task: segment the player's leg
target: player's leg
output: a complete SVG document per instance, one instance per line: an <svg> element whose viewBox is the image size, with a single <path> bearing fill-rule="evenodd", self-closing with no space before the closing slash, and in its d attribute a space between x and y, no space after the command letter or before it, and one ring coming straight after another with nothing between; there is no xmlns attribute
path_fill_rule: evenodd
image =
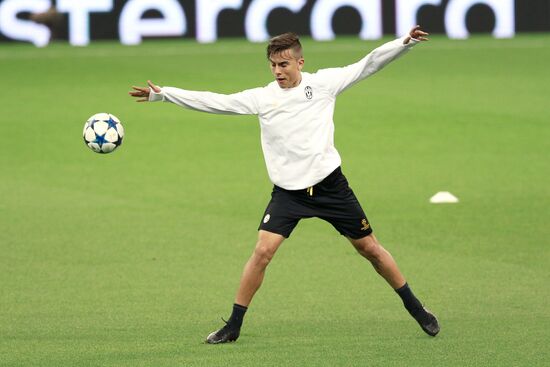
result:
<svg viewBox="0 0 550 367"><path fill-rule="evenodd" d="M260 229L255 249L244 267L238 291L236 296L235 303L244 307L248 307L254 295L261 285L265 274L265 270L279 247L285 239L282 235L270 232Z"/></svg>
<svg viewBox="0 0 550 367"><path fill-rule="evenodd" d="M357 239L348 238L359 253L369 261L377 272L395 289L401 288L406 282L391 254L379 243L374 234L371 233L370 235Z"/></svg>
<svg viewBox="0 0 550 367"><path fill-rule="evenodd" d="M209 335L206 340L207 343L216 344L234 341L239 337L241 328L246 311L254 295L261 285L263 281L266 269L268 265L285 238L282 235L259 229L258 240L251 256L245 265L243 270L232 313L225 326Z"/></svg>
<svg viewBox="0 0 550 367"><path fill-rule="evenodd" d="M315 186L317 194L316 203L317 211L316 215L332 224L341 234L346 236L362 256L369 260L377 272L387 281L403 300L405 307L420 325L424 331L430 335L435 336L439 331L439 326L436 317L425 309L412 292L391 254L382 247L373 234L373 230L360 204L340 169L337 169L324 180Z"/></svg>
<svg viewBox="0 0 550 367"><path fill-rule="evenodd" d="M265 211L258 229L258 240L251 256L245 265L243 270L232 313L225 326L207 337L206 342L213 344L223 343L236 340L239 336L244 316L255 294L262 284L266 268L285 238L288 238L301 218L309 216L305 209L296 198L296 195L281 188L274 187L271 199Z"/></svg>
<svg viewBox="0 0 550 367"><path fill-rule="evenodd" d="M370 262L374 268L390 285L396 291L403 301L404 305L407 310L420 325L423 330L429 335L434 336L439 332L440 328L436 317L430 311L423 307L422 303L416 298L399 269L395 261L389 252L383 248L372 232L370 235L357 239L348 238L358 252Z"/></svg>
<svg viewBox="0 0 550 367"><path fill-rule="evenodd" d="M261 285L263 281L266 269L268 265L285 238L284 236L263 230L259 230L258 239L253 253L245 265L243 270L232 313L225 326L209 335L206 340L209 344L215 344L235 341L239 336L245 313L254 295Z"/></svg>

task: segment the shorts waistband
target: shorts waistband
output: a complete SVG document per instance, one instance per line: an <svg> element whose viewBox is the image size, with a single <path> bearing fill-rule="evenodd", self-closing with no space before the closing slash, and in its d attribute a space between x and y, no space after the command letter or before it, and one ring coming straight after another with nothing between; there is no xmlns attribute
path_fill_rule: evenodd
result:
<svg viewBox="0 0 550 367"><path fill-rule="evenodd" d="M291 193L306 193L310 196L313 196L315 187L316 187L321 184L325 183L333 178L342 174L341 167L339 166L321 181L314 185L304 189L294 190L288 190L283 188L276 185L274 185L274 188L278 190L285 191Z"/></svg>

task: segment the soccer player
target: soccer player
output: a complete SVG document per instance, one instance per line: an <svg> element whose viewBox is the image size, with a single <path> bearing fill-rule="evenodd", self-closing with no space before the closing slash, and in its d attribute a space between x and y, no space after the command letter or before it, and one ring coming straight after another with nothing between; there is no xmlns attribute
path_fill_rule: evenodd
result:
<svg viewBox="0 0 550 367"><path fill-rule="evenodd" d="M389 252L379 243L364 212L341 170L341 158L334 145L334 127L333 116L336 97L354 84L372 75L422 41L427 41L427 34L417 25L405 36L378 47L359 61L348 66L320 70L315 73L303 72L304 59L299 38L294 33L286 33L270 39L266 53L275 80L264 87L256 88L229 95L156 86L150 80L147 87L135 87L128 93L140 102L166 101L193 110L219 114L247 114L258 115L261 128L261 144L269 176L274 185L271 197L258 228L258 238L255 249L244 267L230 318L223 327L207 336L206 342L213 344L235 341L239 336L245 313L263 280L266 268L284 240L288 238L301 218L318 217L331 223L375 269L400 296L406 309L428 335L435 336L440 330L436 317L416 298Z"/></svg>

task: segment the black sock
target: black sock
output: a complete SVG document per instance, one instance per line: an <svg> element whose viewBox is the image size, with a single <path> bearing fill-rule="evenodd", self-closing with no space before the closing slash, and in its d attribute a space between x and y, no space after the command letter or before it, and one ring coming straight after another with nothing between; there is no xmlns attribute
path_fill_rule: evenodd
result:
<svg viewBox="0 0 550 367"><path fill-rule="evenodd" d="M247 309L247 307L243 306L240 305L235 303L233 306L233 310L231 315L228 321L229 326L236 329L240 329L242 325L245 313L246 313Z"/></svg>
<svg viewBox="0 0 550 367"><path fill-rule="evenodd" d="M415 296L407 283L406 283L400 288L395 290L396 292L401 298L407 311L414 317L418 315L419 312L423 310L423 307L421 303Z"/></svg>

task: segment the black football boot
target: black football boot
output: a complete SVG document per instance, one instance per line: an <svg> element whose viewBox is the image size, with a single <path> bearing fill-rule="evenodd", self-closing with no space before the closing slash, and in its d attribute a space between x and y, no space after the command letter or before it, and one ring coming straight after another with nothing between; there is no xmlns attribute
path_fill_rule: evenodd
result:
<svg viewBox="0 0 550 367"><path fill-rule="evenodd" d="M220 329L209 334L204 342L211 344L218 344L222 343L233 342L237 340L240 334L240 329L231 326L229 323L222 319L226 323L227 324Z"/></svg>

